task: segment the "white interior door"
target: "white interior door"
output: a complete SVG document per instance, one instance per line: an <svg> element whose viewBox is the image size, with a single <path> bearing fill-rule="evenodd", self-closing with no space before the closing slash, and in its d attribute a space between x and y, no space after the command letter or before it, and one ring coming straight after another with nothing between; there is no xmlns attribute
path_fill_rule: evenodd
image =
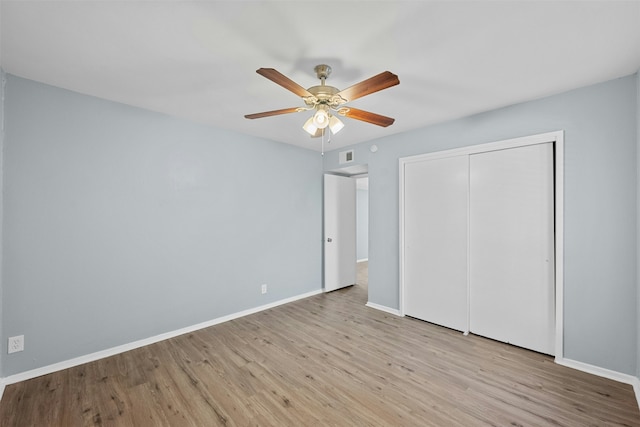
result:
<svg viewBox="0 0 640 427"><path fill-rule="evenodd" d="M553 144L548 143L470 155L470 239L469 254L470 276L470 328L471 332L548 354L554 354L555 327L553 169Z"/></svg>
<svg viewBox="0 0 640 427"><path fill-rule="evenodd" d="M403 288L404 314L461 331L467 331L468 323L467 290L468 166L468 155L408 163L404 167L404 222L403 243L404 247Z"/></svg>
<svg viewBox="0 0 640 427"><path fill-rule="evenodd" d="M324 291L327 292L357 283L356 282L356 179L334 175L324 174Z"/></svg>

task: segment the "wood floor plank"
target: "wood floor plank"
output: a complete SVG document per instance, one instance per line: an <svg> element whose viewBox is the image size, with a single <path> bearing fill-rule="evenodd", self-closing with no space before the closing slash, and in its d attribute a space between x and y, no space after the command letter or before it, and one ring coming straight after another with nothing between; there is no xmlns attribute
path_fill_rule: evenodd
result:
<svg viewBox="0 0 640 427"><path fill-rule="evenodd" d="M271 309L118 355L6 387L0 406L0 426L414 426L640 426L640 414L632 387L555 364L551 357L480 337L461 333L410 318L402 318L366 307L366 285L359 285Z"/></svg>

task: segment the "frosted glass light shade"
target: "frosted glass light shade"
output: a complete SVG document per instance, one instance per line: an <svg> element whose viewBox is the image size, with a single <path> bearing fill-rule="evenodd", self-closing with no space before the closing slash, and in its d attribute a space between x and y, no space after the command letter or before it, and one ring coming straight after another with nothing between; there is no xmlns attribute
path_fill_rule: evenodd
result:
<svg viewBox="0 0 640 427"><path fill-rule="evenodd" d="M329 116L328 112L324 109L317 108L319 109L316 112L313 117L313 122L316 127L322 129L326 128L329 124Z"/></svg>
<svg viewBox="0 0 640 427"><path fill-rule="evenodd" d="M307 120L303 126L303 129L311 135L314 136L318 128L314 123L314 115Z"/></svg>
<svg viewBox="0 0 640 427"><path fill-rule="evenodd" d="M344 126L343 122L341 121L336 117L332 115L329 120L329 126L332 133L335 134L339 132Z"/></svg>

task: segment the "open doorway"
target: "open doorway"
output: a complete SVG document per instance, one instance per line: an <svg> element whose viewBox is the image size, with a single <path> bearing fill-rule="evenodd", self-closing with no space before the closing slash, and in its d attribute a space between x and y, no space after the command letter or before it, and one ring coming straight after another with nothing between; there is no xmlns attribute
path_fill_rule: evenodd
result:
<svg viewBox="0 0 640 427"><path fill-rule="evenodd" d="M369 230L369 190L368 165L353 165L325 172L325 209L324 214L325 218L324 229L324 286L325 292L340 288L346 285L334 286L334 279L336 268L340 271L347 271L353 269L353 275L348 283L363 288L368 302L368 274ZM335 191L332 186L327 187L326 175L336 175L350 180L352 184L349 199L338 201L346 206L351 204L355 209L354 220L347 220L348 224L344 222L343 214L334 218L333 209L326 210L335 202L328 203L327 196L331 201L334 197ZM349 250L339 251L339 260L337 268L334 256L327 256L335 253L330 251L338 242L333 236L335 224L327 224L327 218L336 219L342 224L338 228L343 233L348 231L354 242L353 252ZM340 192L344 197L347 192ZM338 206L338 211L344 211ZM343 235L342 240L347 237Z"/></svg>

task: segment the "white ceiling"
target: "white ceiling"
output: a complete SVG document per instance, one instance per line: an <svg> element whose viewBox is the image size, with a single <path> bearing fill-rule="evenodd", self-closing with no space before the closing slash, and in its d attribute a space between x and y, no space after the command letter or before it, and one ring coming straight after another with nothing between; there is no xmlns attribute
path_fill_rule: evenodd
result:
<svg viewBox="0 0 640 427"><path fill-rule="evenodd" d="M208 1L0 1L0 65L8 73L87 94L219 127L313 149L320 149L320 140L310 138L301 128L308 112L247 121L244 114L304 105L297 96L254 72L261 67L275 68L306 88L318 84L312 67L323 62L334 68L327 83L341 89L386 70L398 74L401 84L354 101L351 106L396 118L394 125L385 128L345 118L345 128L332 139L329 150L369 140L631 74L640 68L640 1L496 1Z"/></svg>

